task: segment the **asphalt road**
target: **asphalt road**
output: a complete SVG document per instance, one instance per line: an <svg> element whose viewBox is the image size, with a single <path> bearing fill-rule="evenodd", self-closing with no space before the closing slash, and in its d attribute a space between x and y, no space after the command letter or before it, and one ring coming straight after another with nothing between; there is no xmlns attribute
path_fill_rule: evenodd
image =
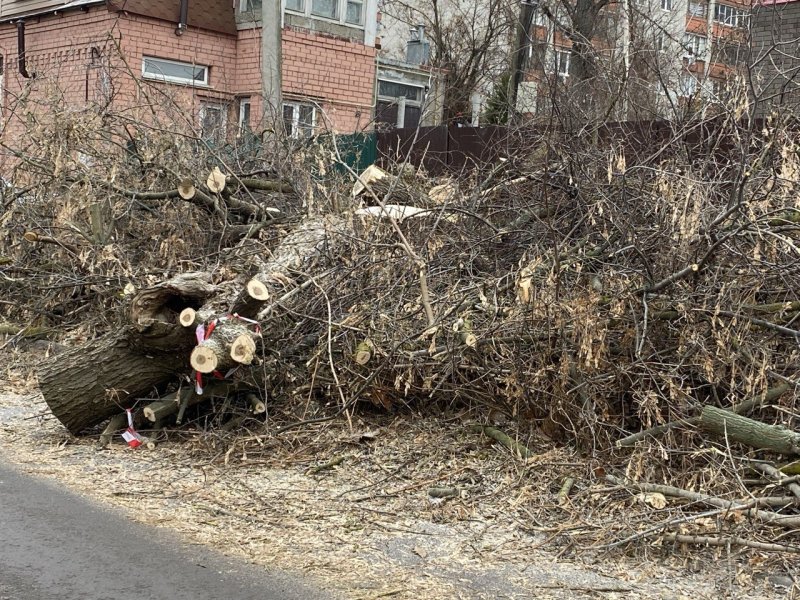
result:
<svg viewBox="0 0 800 600"><path fill-rule="evenodd" d="M264 570L249 564L225 558L204 547L191 546L160 530L129 521L115 513L47 483L0 465L0 600L184 600L249 600L329 599L333 596L289 575Z"/></svg>

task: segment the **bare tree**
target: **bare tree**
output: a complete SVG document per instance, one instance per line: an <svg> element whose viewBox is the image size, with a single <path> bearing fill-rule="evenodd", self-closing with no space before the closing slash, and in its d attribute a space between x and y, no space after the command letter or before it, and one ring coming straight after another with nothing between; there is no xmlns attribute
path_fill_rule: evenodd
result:
<svg viewBox="0 0 800 600"><path fill-rule="evenodd" d="M424 24L432 45L430 65L442 70L444 74L444 117L446 121L471 114L470 98L474 92L487 92L506 69L511 27L517 17L515 5L507 0L387 0L382 9L388 20L410 27Z"/></svg>

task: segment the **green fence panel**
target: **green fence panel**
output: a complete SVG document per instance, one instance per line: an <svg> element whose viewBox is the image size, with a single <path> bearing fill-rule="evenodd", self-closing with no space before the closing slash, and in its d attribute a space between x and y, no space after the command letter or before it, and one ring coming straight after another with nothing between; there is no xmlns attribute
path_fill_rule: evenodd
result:
<svg viewBox="0 0 800 600"><path fill-rule="evenodd" d="M346 171L345 165L359 173L377 161L377 135L373 132L366 133L358 133L336 136L336 142L339 155L343 164L336 165L337 171Z"/></svg>

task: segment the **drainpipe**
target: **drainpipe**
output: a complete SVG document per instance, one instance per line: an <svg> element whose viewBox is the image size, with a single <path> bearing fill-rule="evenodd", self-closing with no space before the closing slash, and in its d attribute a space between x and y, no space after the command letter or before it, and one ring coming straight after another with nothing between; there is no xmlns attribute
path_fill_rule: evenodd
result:
<svg viewBox="0 0 800 600"><path fill-rule="evenodd" d="M187 29L188 11L188 0L180 0L180 6L179 21L177 27L175 31L175 35L180 36L184 34Z"/></svg>
<svg viewBox="0 0 800 600"><path fill-rule="evenodd" d="M34 74L29 73L26 66L25 41L25 24L23 20L20 20L16 22L17 28L18 56L18 67L20 75L24 78L27 79L34 77Z"/></svg>

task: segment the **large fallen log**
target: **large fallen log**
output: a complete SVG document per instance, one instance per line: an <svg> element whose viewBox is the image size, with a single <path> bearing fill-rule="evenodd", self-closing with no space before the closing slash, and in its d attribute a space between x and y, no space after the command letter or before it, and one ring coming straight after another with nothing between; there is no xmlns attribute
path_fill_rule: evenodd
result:
<svg viewBox="0 0 800 600"><path fill-rule="evenodd" d="M141 292L135 296L127 312L129 324L117 331L55 356L43 364L38 371L39 387L53 414L74 434L100 422L132 404L136 398L148 395L159 388L180 369L186 367L194 333L177 324L173 307L176 304L201 304L217 290L206 273L189 273Z"/></svg>
<svg viewBox="0 0 800 600"><path fill-rule="evenodd" d="M116 331L55 356L43 364L38 371L40 389L53 414L73 433L78 433L133 405L136 400L162 390L179 374L190 372L192 364L200 373L209 373L236 364L248 364L253 358L255 333L231 318L208 343L198 346L195 328L186 324L195 324L195 316L225 315L236 310L248 316L256 314L271 294L256 298L238 288L211 285L211 275L191 272L136 294L127 311L125 325ZM326 246L329 233L337 224L331 220L308 219L289 234L262 265L254 279L282 289L301 287L296 278ZM188 308L194 311L189 323L181 323L180 316Z"/></svg>

